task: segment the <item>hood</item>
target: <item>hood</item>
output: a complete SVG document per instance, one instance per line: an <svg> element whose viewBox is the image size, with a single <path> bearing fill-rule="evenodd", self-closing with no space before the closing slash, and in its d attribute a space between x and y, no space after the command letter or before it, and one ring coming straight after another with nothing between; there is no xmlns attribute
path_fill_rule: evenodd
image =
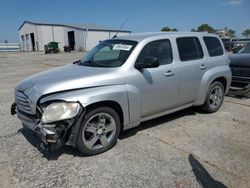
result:
<svg viewBox="0 0 250 188"><path fill-rule="evenodd" d="M60 67L51 69L26 78L17 85L16 90L23 92L30 97L32 96L33 100L39 98L43 95L56 92L82 88L93 87L108 85L124 84L123 78L121 73L119 73L119 68L113 68L93 67L83 66L76 64L67 65Z"/></svg>
<svg viewBox="0 0 250 188"><path fill-rule="evenodd" d="M229 55L230 62L229 66L230 64L230 67L245 67L249 68L250 66L250 54L231 54L233 55Z"/></svg>

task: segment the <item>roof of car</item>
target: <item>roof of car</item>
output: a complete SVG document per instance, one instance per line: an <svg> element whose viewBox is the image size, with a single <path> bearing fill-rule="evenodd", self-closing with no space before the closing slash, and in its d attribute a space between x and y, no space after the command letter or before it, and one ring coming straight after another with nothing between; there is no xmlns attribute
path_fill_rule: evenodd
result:
<svg viewBox="0 0 250 188"><path fill-rule="evenodd" d="M212 36L216 36L215 34L211 34L206 32L152 32L150 33L135 33L127 35L117 37L116 39L133 40L140 42L141 41L145 39L160 36L166 36L166 37L171 35L180 36Z"/></svg>

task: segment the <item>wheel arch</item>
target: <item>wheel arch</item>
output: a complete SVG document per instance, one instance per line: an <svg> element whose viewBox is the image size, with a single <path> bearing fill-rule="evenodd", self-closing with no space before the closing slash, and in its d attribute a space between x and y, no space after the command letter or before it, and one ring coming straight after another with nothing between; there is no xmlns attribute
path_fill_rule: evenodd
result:
<svg viewBox="0 0 250 188"><path fill-rule="evenodd" d="M205 73L202 79L201 83L200 88L195 101L194 100L194 105L198 106L203 104L205 100L207 92L210 86L213 82L218 81L222 83L224 87L224 89L225 95L228 91L231 83L231 71L229 67L227 66L222 66L218 67L211 69Z"/></svg>
<svg viewBox="0 0 250 188"><path fill-rule="evenodd" d="M211 84L210 85L215 82L217 81L222 83L222 84L224 88L224 93L226 93L227 85L227 79L225 77L221 76L222 77L219 77L213 80Z"/></svg>
<svg viewBox="0 0 250 188"><path fill-rule="evenodd" d="M116 111L119 117L121 125L121 130L123 130L124 126L124 114L123 110L121 106L118 102L110 100L104 100L106 101L101 101L89 104L90 105L85 106L85 107L87 111L93 109L100 107L109 107Z"/></svg>

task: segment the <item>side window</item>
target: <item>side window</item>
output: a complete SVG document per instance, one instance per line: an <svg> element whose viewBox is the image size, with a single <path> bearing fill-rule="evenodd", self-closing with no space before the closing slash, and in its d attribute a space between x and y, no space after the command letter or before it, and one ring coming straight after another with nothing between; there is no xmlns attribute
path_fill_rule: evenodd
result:
<svg viewBox="0 0 250 188"><path fill-rule="evenodd" d="M182 61L196 60L199 59L203 58L203 53L201 45L198 38L196 37L185 37L181 38L177 38L177 43L180 59Z"/></svg>
<svg viewBox="0 0 250 188"><path fill-rule="evenodd" d="M151 42L144 47L140 53L136 61L136 63L141 62L139 63L143 62L144 58L149 57L154 57L158 59L160 65L169 64L172 62L173 58L171 44L169 40L167 39L163 39L165 40L160 40L152 42Z"/></svg>
<svg viewBox="0 0 250 188"><path fill-rule="evenodd" d="M203 39L206 45L209 55L210 56L212 57L217 56L223 55L223 49L221 44L219 40L215 37L203 37Z"/></svg>

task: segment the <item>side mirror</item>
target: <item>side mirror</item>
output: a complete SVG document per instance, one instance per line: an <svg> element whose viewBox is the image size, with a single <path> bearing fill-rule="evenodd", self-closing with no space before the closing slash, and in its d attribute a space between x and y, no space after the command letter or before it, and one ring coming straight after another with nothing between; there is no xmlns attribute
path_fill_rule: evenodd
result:
<svg viewBox="0 0 250 188"><path fill-rule="evenodd" d="M159 67L159 62L157 58L153 57L148 57L144 58L143 62L139 63L137 63L135 64L135 68L139 69L148 68L154 68Z"/></svg>

